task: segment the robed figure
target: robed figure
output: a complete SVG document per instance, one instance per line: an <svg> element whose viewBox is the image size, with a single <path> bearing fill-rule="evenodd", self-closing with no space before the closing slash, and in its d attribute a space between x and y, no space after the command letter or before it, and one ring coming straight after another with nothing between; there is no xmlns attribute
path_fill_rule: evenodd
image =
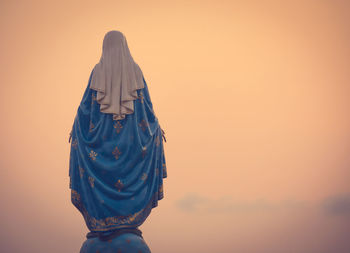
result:
<svg viewBox="0 0 350 253"><path fill-rule="evenodd" d="M91 71L87 86L77 111L69 140L71 144L69 168L71 199L72 203L81 213L90 232L86 236L104 238L123 231L140 236L139 226L144 222L152 210L164 196L163 189L163 178L167 177L166 165L163 144L165 140L165 135L154 112L148 88L141 69L131 56L125 36L120 31L109 31L104 38L101 59ZM89 252L88 246L84 245L85 251Z"/></svg>

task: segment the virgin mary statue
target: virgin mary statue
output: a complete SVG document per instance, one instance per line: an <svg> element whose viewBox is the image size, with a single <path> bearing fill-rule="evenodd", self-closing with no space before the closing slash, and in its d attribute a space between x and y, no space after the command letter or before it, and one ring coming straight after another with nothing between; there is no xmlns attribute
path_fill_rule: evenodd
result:
<svg viewBox="0 0 350 253"><path fill-rule="evenodd" d="M150 252L138 227L144 222L152 210L164 196L163 189L163 178L167 177L166 165L162 140L166 141L164 133L155 114L146 82L139 66L133 59L130 53L125 36L120 31L109 31L104 38L101 58L91 71L87 87L77 110L69 140L71 146L70 153L69 169L71 196L71 202L82 214L89 232L80 252Z"/></svg>

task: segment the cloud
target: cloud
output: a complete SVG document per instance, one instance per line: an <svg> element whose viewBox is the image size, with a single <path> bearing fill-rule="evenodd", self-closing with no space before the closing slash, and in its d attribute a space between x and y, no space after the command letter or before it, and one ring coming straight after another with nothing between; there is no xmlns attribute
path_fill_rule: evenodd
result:
<svg viewBox="0 0 350 253"><path fill-rule="evenodd" d="M287 209L299 207L304 205L304 203L299 201L289 200L274 203L267 201L263 199L258 199L251 201L237 201L233 200L231 196L223 196L219 198L215 199L211 199L200 195L196 193L189 193L176 202L177 207L184 211L191 212L198 212L221 213L233 213L231 212L239 213L258 212L278 210L283 209Z"/></svg>
<svg viewBox="0 0 350 253"><path fill-rule="evenodd" d="M188 194L177 202L177 206L181 209L187 211L194 211L201 207L201 206L206 204L209 200L195 193L188 193Z"/></svg>
<svg viewBox="0 0 350 253"><path fill-rule="evenodd" d="M329 197L324 200L322 204L323 209L327 214L334 215L350 215L350 194L340 194L342 195L337 195Z"/></svg>

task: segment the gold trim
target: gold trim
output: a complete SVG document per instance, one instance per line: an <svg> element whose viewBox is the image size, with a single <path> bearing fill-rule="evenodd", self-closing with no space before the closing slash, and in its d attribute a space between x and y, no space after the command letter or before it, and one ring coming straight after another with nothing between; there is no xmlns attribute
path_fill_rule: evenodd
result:
<svg viewBox="0 0 350 253"><path fill-rule="evenodd" d="M132 227L136 225L141 225L139 224L130 224L140 218L143 219L142 215L145 213L146 216L148 216L152 208L154 200L155 195L153 195L150 201L146 207L135 213L125 216L112 216L100 219L95 218L90 216L85 207L81 202L81 198L79 193L73 189L71 189L71 200L72 202L82 214L88 227L92 231L107 231L114 228L113 226L119 225L118 228L128 227Z"/></svg>

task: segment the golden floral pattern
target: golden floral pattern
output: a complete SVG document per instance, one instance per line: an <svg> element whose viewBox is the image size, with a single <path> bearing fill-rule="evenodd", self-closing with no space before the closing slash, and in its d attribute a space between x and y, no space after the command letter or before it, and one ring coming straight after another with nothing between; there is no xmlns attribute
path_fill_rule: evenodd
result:
<svg viewBox="0 0 350 253"><path fill-rule="evenodd" d="M78 142L77 139L75 139L71 142L73 143L71 144L73 148L77 149Z"/></svg>
<svg viewBox="0 0 350 253"><path fill-rule="evenodd" d="M116 129L116 133L119 133L123 127L121 123L118 121L114 124L113 128L114 127Z"/></svg>
<svg viewBox="0 0 350 253"><path fill-rule="evenodd" d="M119 178L118 180L115 184L115 186L118 190L119 193L121 190L124 186L124 185Z"/></svg>
<svg viewBox="0 0 350 253"><path fill-rule="evenodd" d="M146 131L146 130L148 126L147 122L146 122L143 118L142 121L138 124L141 128L143 132Z"/></svg>
<svg viewBox="0 0 350 253"><path fill-rule="evenodd" d="M88 179L89 179L90 186L93 188L94 188L94 180L96 180L92 177L90 175Z"/></svg>
<svg viewBox="0 0 350 253"><path fill-rule="evenodd" d="M91 150L89 154L89 156L92 160L96 160L96 156L98 155L95 151Z"/></svg>
<svg viewBox="0 0 350 253"><path fill-rule="evenodd" d="M141 177L141 180L144 181L147 179L147 173L143 173Z"/></svg>
<svg viewBox="0 0 350 253"><path fill-rule="evenodd" d="M80 177L83 178L84 170L83 168L79 166L79 169Z"/></svg>
<svg viewBox="0 0 350 253"><path fill-rule="evenodd" d="M117 160L121 154L121 151L117 148L119 147L115 147L115 148L112 152L112 153Z"/></svg>

